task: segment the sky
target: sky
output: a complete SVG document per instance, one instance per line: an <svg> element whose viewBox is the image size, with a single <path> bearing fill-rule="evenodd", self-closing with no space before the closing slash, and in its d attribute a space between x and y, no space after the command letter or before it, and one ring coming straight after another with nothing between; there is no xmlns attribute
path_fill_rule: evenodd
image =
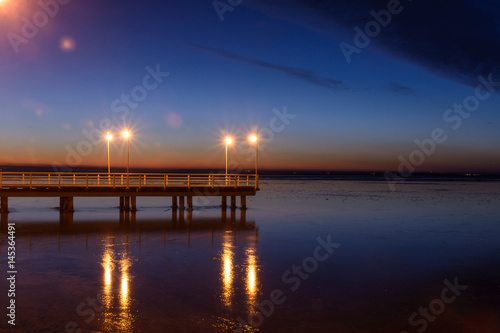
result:
<svg viewBox="0 0 500 333"><path fill-rule="evenodd" d="M258 156L259 169L392 172L403 177L418 172L500 173L500 114L500 1L492 1L356 0L186 0L182 1L80 0L2 0L0 6L0 165L51 165L57 171L69 171L81 166L92 166L99 170L107 169L107 132L111 131L110 152L111 169L126 166L127 142L120 136L123 129L130 128L130 168L184 169L199 168L223 170L225 166L225 136L231 136L235 142L228 146L228 163L231 170L255 170L255 144L248 142L249 133L259 133Z"/></svg>

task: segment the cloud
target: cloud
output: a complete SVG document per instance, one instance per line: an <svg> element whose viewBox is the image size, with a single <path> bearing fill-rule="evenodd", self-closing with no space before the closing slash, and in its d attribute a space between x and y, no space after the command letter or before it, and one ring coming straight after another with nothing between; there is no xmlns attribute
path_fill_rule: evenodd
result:
<svg viewBox="0 0 500 333"><path fill-rule="evenodd" d="M295 78L302 80L311 84L327 88L336 91L340 89L345 89L342 81L321 76L313 71L300 68L283 66L262 61L246 57L233 53L222 50L212 48L194 44L190 44L198 49L209 52L221 57L235 61L241 62L267 69L273 70Z"/></svg>
<svg viewBox="0 0 500 333"><path fill-rule="evenodd" d="M404 95L412 96L416 96L416 91L412 88L405 86L395 82L391 82L385 87L389 90L396 93Z"/></svg>
<svg viewBox="0 0 500 333"><path fill-rule="evenodd" d="M477 76L493 74L496 81L500 78L500 53L498 47L500 43L500 2L491 0L477 1L454 0L434 1L420 1L400 0L403 12L392 16L391 22L370 42L369 48L376 48L421 66L435 74L469 85L477 85ZM335 35L336 39L353 45L354 27L364 28L367 23L374 20L371 11L378 12L387 8L388 0L256 0L251 4L271 16L294 22L316 31L320 30L324 33Z"/></svg>

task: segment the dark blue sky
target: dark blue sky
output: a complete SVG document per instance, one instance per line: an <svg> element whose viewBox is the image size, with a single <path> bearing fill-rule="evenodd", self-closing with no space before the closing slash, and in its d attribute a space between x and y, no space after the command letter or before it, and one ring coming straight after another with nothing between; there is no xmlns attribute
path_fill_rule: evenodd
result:
<svg viewBox="0 0 500 333"><path fill-rule="evenodd" d="M262 168L399 171L500 172L499 95L500 87L499 22L500 6L498 1L481 1L480 5L471 1L312 1L153 1L5 0L0 3L0 112L0 163L106 166L106 144L103 131L111 130L116 135L111 144L112 167L125 164L125 143L119 136L120 129L129 125L133 132L131 147L131 165L167 168L199 167L224 168L223 136L233 135L237 143L228 150L234 165L246 169L253 169L253 149L247 141L249 132L260 130L260 164Z"/></svg>

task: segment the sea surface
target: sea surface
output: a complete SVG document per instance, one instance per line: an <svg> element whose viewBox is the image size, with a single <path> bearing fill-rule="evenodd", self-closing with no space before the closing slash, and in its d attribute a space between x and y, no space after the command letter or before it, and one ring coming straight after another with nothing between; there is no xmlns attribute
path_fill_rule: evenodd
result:
<svg viewBox="0 0 500 333"><path fill-rule="evenodd" d="M138 198L138 213L120 215L117 198L75 198L75 214L61 216L56 208L59 198L9 198L9 215L3 215L0 254L2 270L0 284L1 332L350 332L411 333L415 332L500 333L500 181L410 181L397 185L395 192L383 181L313 179L303 178L263 178L257 196L248 198L246 211L221 210L219 200L195 201L193 212L172 212L169 198ZM16 230L15 326L8 325L8 254L7 223L14 223Z"/></svg>

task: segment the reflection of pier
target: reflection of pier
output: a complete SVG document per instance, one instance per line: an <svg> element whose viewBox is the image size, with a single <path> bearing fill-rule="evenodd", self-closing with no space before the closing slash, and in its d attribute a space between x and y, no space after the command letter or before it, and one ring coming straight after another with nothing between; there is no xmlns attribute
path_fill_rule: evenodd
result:
<svg viewBox="0 0 500 333"><path fill-rule="evenodd" d="M218 319L230 324L241 313L245 318L254 312L261 286L258 244L259 231L251 217L251 211L241 210L198 209L192 212L185 210L154 212L120 212L116 210L111 216L104 219L87 214L74 214L75 222L68 220L57 221L57 212L53 221L45 222L35 220L16 222L16 243L25 256L51 253L50 258L69 258L77 260L77 267L68 264L69 269L74 269L74 275L86 275L77 279L91 285L89 295L98 295L102 301L102 311L96 312L96 319L87 326L86 317L76 318L83 330L132 332L137 331L147 331L139 317L144 303L142 292L146 283L151 283L157 290L153 295L159 299L155 314L162 318L164 313L173 310L206 318L215 314ZM209 295L214 295L216 299L207 296L210 307L193 307L191 301L186 301L193 289L201 282ZM168 319L159 320L168 327ZM154 274L144 268L154 267ZM83 269L86 273L90 266L90 274L80 274ZM51 272L43 272L39 274L49 274L47 278L51 278ZM70 214L61 212L61 217ZM78 299L74 307L83 300ZM101 267L95 265L96 259Z"/></svg>
<svg viewBox="0 0 500 333"><path fill-rule="evenodd" d="M0 172L0 182L1 212L8 213L8 197L60 197L60 212L72 212L74 205L74 197L120 197L120 209L124 211L136 211L136 197L172 197L172 208L183 210L186 204L188 210L193 209L193 198L221 197L221 208L227 208L227 197L231 198L231 208L236 208L236 199L239 195L241 209L246 209L246 196L254 196L258 188L258 175L222 174L163 174L141 173L26 173L7 172Z"/></svg>
<svg viewBox="0 0 500 333"><path fill-rule="evenodd" d="M165 301L159 304L157 312L168 318L163 321L166 328L172 319L167 316L171 309L194 316L208 318L214 313L196 313L197 308L188 301L193 290L192 283L199 284L209 281L205 286L209 294L213 293L219 303L208 297L211 309L224 307L218 320L222 320L227 327L233 327L236 332L239 324L235 319L235 314L243 313L245 317L256 312L257 299L261 291L260 267L257 250L258 240L258 231L234 229L216 230L211 228L211 244L207 249L206 242L193 243L196 250L210 253L210 249L218 249L213 258L203 255L201 261L179 260L180 255L175 255L170 250L170 260L155 261L163 268L155 273L161 275L155 280L146 279L149 281L158 281L159 287L155 296ZM99 237L100 261L102 268L101 283L102 289L101 294L103 309L101 316L102 324L99 331L113 331L128 332L143 331L137 309L141 305L138 301L140 291L144 290L141 284L145 272L140 260L137 260L137 248L141 247L141 240L133 246L129 246L129 236L104 234ZM193 280L189 277L193 274L193 265L201 274ZM219 274L219 279L213 279L214 274ZM218 267L217 271L210 268L212 265ZM206 223L202 221L198 221L202 226ZM200 267L209 268L206 272ZM203 261L211 262L206 266ZM165 249L165 232L163 245ZM206 226L214 226L210 222Z"/></svg>
<svg viewBox="0 0 500 333"><path fill-rule="evenodd" d="M170 217L162 218L138 218L136 212L120 212L118 218L118 224L117 219L109 220L84 220L77 223L73 223L73 213L60 213L60 219L59 223L26 222L20 223L16 223L16 234L20 235L27 234L31 235L52 234L74 234L97 233L131 233L150 232L172 230L186 231L213 230L255 229L255 221L246 221L246 210L241 210L238 218L235 210L231 210L229 214L226 209L221 209L221 217L210 217L194 216L192 211L182 211L173 210ZM7 230L8 220L8 214L3 213L2 216L2 231Z"/></svg>

